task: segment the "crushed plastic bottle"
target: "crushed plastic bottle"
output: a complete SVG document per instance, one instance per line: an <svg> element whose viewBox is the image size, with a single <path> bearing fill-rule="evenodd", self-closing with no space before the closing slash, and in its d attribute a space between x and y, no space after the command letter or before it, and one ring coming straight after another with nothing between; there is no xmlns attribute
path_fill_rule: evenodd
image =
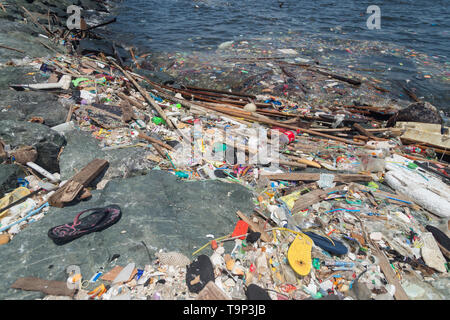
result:
<svg viewBox="0 0 450 320"><path fill-rule="evenodd" d="M273 205L268 205L268 208L271 213L271 219L276 222L278 226L286 228L288 224L288 221L287 216L285 211L282 207Z"/></svg>
<svg viewBox="0 0 450 320"><path fill-rule="evenodd" d="M318 186L323 189L332 188L337 184L333 182L335 176L333 174L329 174L321 173L320 176L319 180L317 182Z"/></svg>

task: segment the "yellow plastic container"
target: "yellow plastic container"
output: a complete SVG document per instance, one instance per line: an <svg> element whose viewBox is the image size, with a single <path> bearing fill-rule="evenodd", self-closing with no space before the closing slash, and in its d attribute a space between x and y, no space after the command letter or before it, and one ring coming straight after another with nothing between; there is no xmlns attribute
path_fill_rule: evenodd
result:
<svg viewBox="0 0 450 320"><path fill-rule="evenodd" d="M14 202L30 194L30 190L24 187L20 187L7 194L1 199L0 200L0 210L5 207ZM0 214L0 218L1 218L9 214L9 209Z"/></svg>

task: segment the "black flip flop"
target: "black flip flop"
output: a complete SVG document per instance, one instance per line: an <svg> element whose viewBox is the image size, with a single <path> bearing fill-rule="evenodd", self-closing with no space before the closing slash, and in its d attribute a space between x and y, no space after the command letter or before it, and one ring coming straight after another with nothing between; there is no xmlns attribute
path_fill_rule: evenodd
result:
<svg viewBox="0 0 450 320"><path fill-rule="evenodd" d="M48 232L48 235L56 245L62 245L82 236L93 232L97 232L105 229L119 221L121 217L121 210L119 206L115 205L111 205L103 208L95 208L82 211L76 216L73 222L51 228ZM92 210L92 213L85 217L80 219L81 215Z"/></svg>
<svg viewBox="0 0 450 320"><path fill-rule="evenodd" d="M187 267L186 276L186 283L189 291L195 293L199 293L206 285L210 281L214 282L215 279L213 267L211 261L209 257L205 255L200 255ZM200 279L196 280L197 276Z"/></svg>
<svg viewBox="0 0 450 320"><path fill-rule="evenodd" d="M247 288L246 292L245 293L248 300L272 300L266 290L265 290L257 285L253 284L250 284Z"/></svg>

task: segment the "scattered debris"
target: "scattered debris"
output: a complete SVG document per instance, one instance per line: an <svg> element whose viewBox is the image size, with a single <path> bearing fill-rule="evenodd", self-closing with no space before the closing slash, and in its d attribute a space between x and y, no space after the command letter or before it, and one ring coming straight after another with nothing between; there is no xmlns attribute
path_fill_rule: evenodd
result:
<svg viewBox="0 0 450 320"><path fill-rule="evenodd" d="M103 151L127 148L131 154L138 147L147 151L144 161L151 161L155 169L165 170L184 180L216 179L228 183L237 183L251 190L255 199L254 213L236 211L239 223L224 227L224 235L212 236L189 257L177 252L156 252L154 261L145 245L151 263L140 267L133 263L102 270L95 274L71 276L72 283L78 283L78 290L68 290L65 281L49 281L36 278L20 278L10 287L81 299L184 299L188 300L241 299L303 300L336 297L340 299L424 299L427 288L420 285L448 278L448 228L440 233L426 231L450 217L449 167L445 157L449 155L448 128L434 118L424 123L407 121L405 114L392 106L368 105L336 99L336 95L347 96L355 88L380 87L374 81L305 63L292 63L290 58L252 59L255 64L276 60L282 76L292 80L300 97L313 90L328 92L330 99L317 99L316 103L262 90L257 94L247 93L256 76L242 81L234 91L190 86L182 83L157 82L147 74L141 57L96 36L93 29L116 21L115 19L80 30L43 26L31 11L23 8L27 16L55 43L64 43L67 52L56 51L54 56L23 61L48 78L45 83L9 84L13 90L49 90L71 105L65 121L51 128L62 135L71 130L88 132L99 141ZM18 187L0 197L0 244L5 246L32 221L43 219L50 206L60 207L89 199L94 188L104 188L108 181L102 181L102 174L108 170L109 160L94 159L69 179L62 181L59 172L50 172L35 163L40 151L30 146L13 147L0 141L0 160L6 164L19 164L28 175L18 179ZM109 227L106 211L95 207L94 213L83 219L76 217L60 234L70 237L70 227L81 235ZM297 77L294 68L314 75L310 84ZM279 52L289 56L299 54L295 49L283 49ZM45 118L35 117L29 120L45 125ZM261 157L261 146L271 150ZM222 44L221 50L231 46L231 42ZM265 81L268 72L257 76ZM7 50L22 51L2 45ZM418 294L414 286L424 289ZM226 244L234 244L232 251Z"/></svg>

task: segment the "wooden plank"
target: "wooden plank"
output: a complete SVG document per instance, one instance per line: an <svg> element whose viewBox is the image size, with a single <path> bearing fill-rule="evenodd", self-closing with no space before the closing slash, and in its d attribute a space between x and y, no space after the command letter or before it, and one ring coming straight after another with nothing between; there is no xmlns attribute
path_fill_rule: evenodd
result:
<svg viewBox="0 0 450 320"><path fill-rule="evenodd" d="M419 130L409 129L400 137L402 140L411 141L415 143L427 144L428 145L439 148L448 149L450 148L450 136L433 133Z"/></svg>
<svg viewBox="0 0 450 320"><path fill-rule="evenodd" d="M450 150L446 149L441 149L436 147L436 145L431 144L423 142L423 141L408 139L410 138L400 137L401 138L401 142L405 145L409 145L411 144L422 149L432 149L437 153L443 154L450 155Z"/></svg>
<svg viewBox="0 0 450 320"><path fill-rule="evenodd" d="M386 279L390 284L394 285L396 289L394 294L395 300L409 300L408 296L401 285L401 284L384 253L380 250L377 244L372 241L373 240L368 239L370 243L375 250L374 251L375 256L379 259L379 265Z"/></svg>
<svg viewBox="0 0 450 320"><path fill-rule="evenodd" d="M220 111L217 107L213 107L208 105L203 105L203 107L210 109L223 113L239 117L246 119L251 120L270 125L289 129L306 133L316 136L338 141L343 142L347 144L358 145L364 145L364 144L350 140L341 138L334 136L311 130L299 127L286 124L282 122L272 120L263 118L259 115L250 113L247 114L242 112L236 112L236 110L229 108L224 109L222 107Z"/></svg>
<svg viewBox="0 0 450 320"><path fill-rule="evenodd" d="M7 155L4 149L4 144L2 140L0 140L0 159L8 157L7 156Z"/></svg>
<svg viewBox="0 0 450 320"><path fill-rule="evenodd" d="M272 237L266 232L257 224L253 222L250 218L245 215L240 211L238 209L237 214L239 217L241 219L246 222L253 231L261 233L261 240L265 241L266 242L270 242L272 241Z"/></svg>
<svg viewBox="0 0 450 320"><path fill-rule="evenodd" d="M397 122L395 127L404 131L401 137L402 140L411 141L417 143L421 143L440 148L445 149L445 150L450 149L450 134L441 134L441 125L437 124L414 122Z"/></svg>
<svg viewBox="0 0 450 320"><path fill-rule="evenodd" d="M95 159L92 161L73 177L71 180L78 182L84 186L85 187L87 187L92 180L94 180L106 167L109 163L108 161L101 159Z"/></svg>
<svg viewBox="0 0 450 320"><path fill-rule="evenodd" d="M158 144L152 144L152 145L157 152L162 158L162 159L166 159L166 155L165 155L163 150L162 150Z"/></svg>
<svg viewBox="0 0 450 320"><path fill-rule="evenodd" d="M95 179L107 166L109 162L105 160L99 159L94 159L79 172L75 175L65 184L54 193L48 200L49 204L56 207L64 207L64 203L67 203L73 201L77 195Z"/></svg>
<svg viewBox="0 0 450 320"><path fill-rule="evenodd" d="M378 140L378 138L371 133L367 131L360 125L356 123L354 123L353 126L356 130L365 136L373 140Z"/></svg>
<svg viewBox="0 0 450 320"><path fill-rule="evenodd" d="M241 97L245 97L253 99L256 99L256 96L239 92L232 92L221 90L211 89L207 88L203 88L192 86L186 86L187 89L198 91L203 91L217 93L228 95L231 95Z"/></svg>
<svg viewBox="0 0 450 320"><path fill-rule="evenodd" d="M66 282L64 281L46 280L34 277L25 277L23 278L19 278L9 287L15 289L19 289L27 291L38 291L48 295L67 296L72 297L76 294L76 289L69 289Z"/></svg>
<svg viewBox="0 0 450 320"><path fill-rule="evenodd" d="M65 122L69 122L71 120L74 109L74 107L75 106L71 105L68 112Z"/></svg>
<svg viewBox="0 0 450 320"><path fill-rule="evenodd" d="M94 112L97 112L104 115L108 116L117 120L122 121L122 117L107 111L93 106L83 105L82 104L81 108L86 110L90 110Z"/></svg>
<svg viewBox="0 0 450 320"><path fill-rule="evenodd" d="M73 181L68 181L64 186L62 190L61 195L59 199L59 202L64 203L68 203L74 200L77 195L84 189L83 185L77 182Z"/></svg>
<svg viewBox="0 0 450 320"><path fill-rule="evenodd" d="M298 212L306 209L310 206L322 200L321 197L331 192L340 191L344 189L346 185L342 185L333 188L323 189L317 189L309 192L303 195L302 195L295 201L294 206L291 211L292 211L292 215Z"/></svg>
<svg viewBox="0 0 450 320"><path fill-rule="evenodd" d="M373 249L372 251L374 255L378 258L378 263L387 281L391 284L395 286L395 291L394 296L396 300L409 300L408 296L401 285L401 284L390 264L389 261L385 255L380 249L377 244L368 237L366 229L362 220L356 215L357 220L360 222L363 235L365 242L369 243Z"/></svg>

